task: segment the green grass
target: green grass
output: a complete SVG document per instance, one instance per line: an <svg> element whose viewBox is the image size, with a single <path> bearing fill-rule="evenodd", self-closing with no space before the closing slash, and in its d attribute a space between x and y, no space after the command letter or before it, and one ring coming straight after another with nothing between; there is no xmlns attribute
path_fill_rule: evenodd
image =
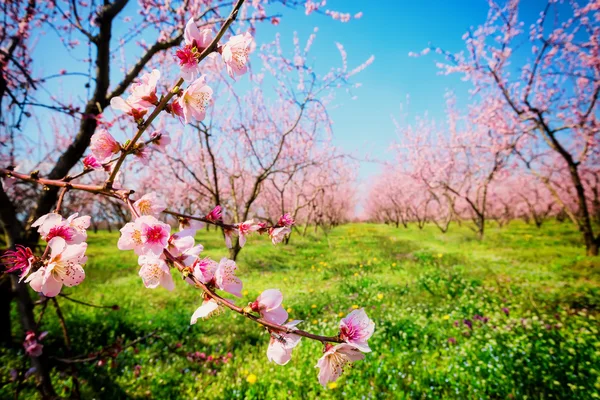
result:
<svg viewBox="0 0 600 400"><path fill-rule="evenodd" d="M119 353L115 358L104 357L105 365L95 363L77 364L84 398L242 398L246 399L333 398L438 398L486 399L557 398L586 399L600 397L600 339L598 335L600 302L600 258L585 257L578 232L570 224L548 223L541 230L515 221L505 228L490 227L482 243L465 227L453 226L445 236L431 225L421 230L366 224L352 224L336 228L328 235L294 236L289 245L272 246L264 236L250 239L240 256L238 276L244 281L245 296L238 304L250 302L265 288L280 288L284 294L284 304L292 318L305 320L303 328L321 334L336 335L338 320L357 306L364 307L377 326L370 344L374 351L348 369L334 388L323 389L318 383L314 366L321 353L320 344L304 339L286 367L269 363L265 355L269 334L251 322L229 312L189 327L190 316L201 302L200 293L178 279L175 291L144 289L133 252L116 250L117 233L90 233L86 280L79 287L64 290L75 298L103 305L119 304L120 311L85 307L60 298L76 354L87 354L119 341L125 343L156 330L164 340L150 339ZM58 357L64 356L60 327L54 313L49 306L42 328L51 332L44 343L47 354ZM206 248L205 254L218 259L226 254L221 237L215 233L200 232L198 239ZM9 380L9 369L24 365L21 350L2 351L2 382ZM61 395L67 395L71 384L61 365L53 379ZM227 363L187 360L186 353L201 352L219 359L231 353ZM0 397L11 397L15 386L10 383L0 388ZM25 396L35 394L31 378L23 389ZM256 375L256 383L248 382L249 373ZM477 315L487 318L487 323L473 318ZM472 321L471 330L463 320Z"/></svg>

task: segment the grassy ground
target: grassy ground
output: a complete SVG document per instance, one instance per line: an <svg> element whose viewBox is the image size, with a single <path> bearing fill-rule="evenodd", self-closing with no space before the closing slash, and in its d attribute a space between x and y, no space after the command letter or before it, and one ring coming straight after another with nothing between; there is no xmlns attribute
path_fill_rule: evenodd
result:
<svg viewBox="0 0 600 400"><path fill-rule="evenodd" d="M145 289L138 275L135 254L116 250L117 234L90 234L86 280L79 287L65 290L75 298L106 305L119 304L119 311L86 307L60 299L77 354L85 354L120 340L125 343L156 330L164 342L154 337L122 351L116 358L78 365L84 398L258 398L277 399L300 398L482 398L598 398L600 390L600 339L598 335L600 302L600 258L585 257L578 232L569 224L548 223L540 230L515 221L508 228L490 228L484 242L478 242L467 228L454 226L448 234L442 234L434 227L401 229L381 225L351 224L334 229L328 236L293 237L290 245L274 247L264 238L252 238L240 255L238 276L244 281L244 303L253 300L262 290L273 287L281 289L291 318L305 320L304 328L318 333L336 334L339 318L357 307L364 307L377 326L370 343L374 351L348 369L339 381L325 389L319 387L314 366L322 351L318 344L304 339L288 365L282 367L268 362L265 353L268 341L267 332L230 312L190 327L189 318L201 301L199 293L178 279L175 292ZM49 307L42 328L50 331L44 351L58 357L64 354L58 321ZM218 234L202 232L197 237L206 247L206 254L218 259L226 253ZM2 350L2 382L7 382L9 369L23 366L14 350ZM56 388L66 396L70 383L66 374L55 374ZM196 352L212 355L216 362L182 355ZM13 396L13 383L0 388L0 398ZM29 385L24 393L34 393Z"/></svg>

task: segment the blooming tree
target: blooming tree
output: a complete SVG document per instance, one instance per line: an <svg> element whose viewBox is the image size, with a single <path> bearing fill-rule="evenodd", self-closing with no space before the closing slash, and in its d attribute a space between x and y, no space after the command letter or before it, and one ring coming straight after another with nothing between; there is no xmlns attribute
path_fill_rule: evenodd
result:
<svg viewBox="0 0 600 400"><path fill-rule="evenodd" d="M331 227L348 221L355 208L355 197L356 180L354 174L353 163L346 156L338 154L333 148L321 148L319 156L314 158L313 163L302 169L295 168L272 177L266 183L263 195L260 200L260 207L266 211L268 215L276 215L287 210L297 224L304 224L304 228L299 232L304 235L307 231L309 225L313 224L315 229L321 228L326 231Z"/></svg>
<svg viewBox="0 0 600 400"><path fill-rule="evenodd" d="M262 183L272 174L308 163L302 154L307 143L314 141L315 123L324 121L322 108L332 87L344 85L352 76L366 67L372 60L348 71L343 47L339 46L344 65L321 76L307 66L299 47L293 61L282 56L278 41L261 53L267 71L276 77L294 71L298 74L295 90L279 85L280 99L271 104L266 100L257 101L254 109L230 91L228 99L210 83L229 82L223 78L236 79L249 72L250 53L256 48L252 34L258 21L270 20L261 1L247 5L238 0L227 15L228 2L173 2L168 5L142 0L138 23L121 42L121 47L145 29L161 32L155 44L139 43L139 59L114 86L110 82L110 67L114 56L111 38L113 24L128 2L118 0L96 8L84 2L51 2L39 13L30 10L36 3L15 2L13 13L20 23L5 29L28 29L33 14L40 16L39 27L47 23L59 32L69 32L85 40L97 53L86 61L95 66L94 89L83 108L56 100L50 108L75 119L78 133L70 139L56 138L59 150L43 164L45 172L26 172L17 164L14 135L2 160L10 165L1 168L0 215L10 250L2 256L17 294L23 327L27 334L24 346L32 362L43 398L55 396L41 342L26 284L52 302L62 322L68 352L70 348L66 325L56 298L64 286L75 286L84 282L88 231L91 216L74 214L63 218L69 198L80 192L107 199L126 208L132 219L122 227L117 247L138 255L139 275L146 288L174 290L173 272L181 276L191 287L200 290L199 308L190 311L191 325L226 308L266 328L271 334L266 357L279 364L286 364L302 337L323 342L324 352L317 364L321 384L338 379L346 364L364 358L375 325L362 310L355 310L341 322L337 336L316 335L298 328L301 321L287 321L287 312L280 306L284 295L277 289L266 289L254 302L243 307L223 295L241 296L242 280L236 274L237 265L233 259L224 258L218 261L202 256L203 246L195 243L194 235L201 223L214 225L223 230L225 242L234 249L243 246L248 236L265 232L277 244L289 232L295 220L287 213L271 224L247 219ZM155 129L155 124L165 127L174 122L192 126L202 135L223 134L223 141L233 140L241 158L230 163L214 157L209 165L214 169L231 170L228 190L217 194L206 214L195 208L191 214L170 210L165 197L151 191L136 196L128 183L137 179L156 151L171 163L180 158L167 131ZM226 100L239 106L239 114L225 119L206 133L209 114ZM3 80L13 79L15 68L30 71L27 57L15 61L16 54L3 51ZM30 104L28 93L17 96L11 92L12 111L18 114L43 104ZM342 21L350 20L350 15L323 9L324 5L306 2L306 13L322 12ZM38 195L33 207L16 208L22 186ZM234 221L227 224L221 203L231 196ZM168 214L179 218L180 230L175 232L163 219ZM62 39L67 49L76 48L80 42L65 34ZM227 33L236 19L246 32ZM252 176L249 197L244 196L246 176ZM105 119L105 107L117 114L114 120ZM75 396L80 392L74 369L72 374ZM23 41L14 45L24 56L27 48ZM178 73L171 86L166 81L176 68ZM24 85L6 84L3 93ZM42 252L35 251L38 239L43 239ZM115 137L116 130L125 136L123 142ZM83 166L71 172L81 159ZM184 206L190 210L194 198ZM279 163L284 157L290 164Z"/></svg>
<svg viewBox="0 0 600 400"><path fill-rule="evenodd" d="M230 257L235 260L245 242L247 233L259 230L259 222L270 220L270 213L258 212L266 206L261 198L265 187L273 188L273 182L290 182L296 176L302 176L319 169L328 162L343 157L327 147L331 136L327 105L332 101L335 89L368 65L372 59L352 70L348 70L343 49L340 45L343 68L333 68L321 75L307 64L308 55L316 36L314 32L301 47L299 37L294 38L294 54L287 57L278 39L255 50L263 63L261 72L253 75L254 83L275 82L275 101L258 85L244 96L234 93L229 83L231 77L220 69L212 71L210 80L223 89L210 92L216 106L207 112L205 120L190 124L194 132L191 136L186 130L171 134L169 146L178 150L166 153L166 157L151 162L150 172L141 181L140 187L150 188L170 200L171 215L179 217L189 211L192 204L208 207L221 206L241 229L233 230L222 229L226 242L230 248ZM181 196L166 196L174 190L161 183L170 179L181 192ZM280 215L288 211L296 218L299 205L293 209L281 208L275 212ZM219 105L219 98L228 98L236 104L236 112L231 112L231 102ZM167 120L162 130L170 130Z"/></svg>
<svg viewBox="0 0 600 400"><path fill-rule="evenodd" d="M483 239L488 211L488 193L493 183L504 173L514 144L502 136L497 135L491 129L482 124L475 109L466 115L461 115L456 108L454 96L447 95L447 122L442 126L426 116L417 119L413 124L398 124L399 143L395 146L399 166L404 160L404 168L407 173L427 195L424 208L423 215L434 214L432 218L443 232L448 229L448 225L455 214L464 219L471 219L479 237ZM409 198L415 208L418 196ZM421 213L413 212L415 216Z"/></svg>
<svg viewBox="0 0 600 400"><path fill-rule="evenodd" d="M445 62L437 63L443 74L459 73L472 83L481 123L495 134L514 144L513 153L547 188L560 206L581 231L588 255L597 255L600 248L600 236L594 226L594 182L587 177L598 175L598 168L600 73L600 31L598 2L594 0L564 4L554 1L547 1L537 20L527 28L519 18L519 0L491 2L487 20L464 35L466 51L455 54L434 47L423 52L433 51L445 57ZM562 23L554 17L560 10L563 15L570 14ZM520 53L525 44L531 55L523 57ZM567 180L555 178L566 175Z"/></svg>

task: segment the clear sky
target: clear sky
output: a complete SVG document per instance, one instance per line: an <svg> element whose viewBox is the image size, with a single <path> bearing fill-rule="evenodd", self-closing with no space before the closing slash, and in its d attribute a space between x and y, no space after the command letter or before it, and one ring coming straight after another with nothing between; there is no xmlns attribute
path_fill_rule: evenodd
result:
<svg viewBox="0 0 600 400"><path fill-rule="evenodd" d="M303 10L282 9L283 17L278 27L266 23L260 26L256 39L259 44L272 40L277 31L282 35L282 42L291 51L293 31L297 31L301 41L305 41L315 27L319 28L317 40L311 52L317 69L340 65L340 56L334 42L341 42L347 51L350 69L373 55L375 62L355 78L364 85L352 93L359 97L355 100L341 92L336 101L337 106L330 114L334 121L335 144L356 155L384 159L390 159L388 149L395 136L392 116L399 116L401 104L410 96L409 115L418 115L427 112L435 118L443 118L444 95L447 90L453 90L462 102L468 100L466 91L469 87L457 76L438 76L434 55L415 58L407 56L410 51L419 52L430 44L452 51L465 49L461 36L471 27L482 23L486 18L488 6L485 0L405 0L389 1L329 0L326 8L354 14L362 10L363 18L345 23L332 20L329 16L315 14L306 17ZM55 33L50 32L39 40L36 50L42 57L37 66L47 75L66 69L70 71L79 71L83 64L75 62L56 39ZM544 5L544 0L522 0L521 17L527 22L533 21ZM76 97L83 92L85 80L70 80L69 86L50 86L52 90L62 90ZM359 175L363 183L380 169L380 164L362 163ZM131 11L126 9L124 14L133 15L138 2L132 1ZM85 52L74 56L86 57ZM123 23L123 31L130 27Z"/></svg>
<svg viewBox="0 0 600 400"><path fill-rule="evenodd" d="M407 56L409 52L419 52L430 44L454 52L464 49L464 43L461 37L470 27L479 25L485 21L489 8L486 0L407 0L387 1L330 0L326 5L332 9L354 13L363 11L363 18L346 23L340 23L321 15L306 17L301 13L288 13L277 28L284 37L297 30L302 37L308 36L315 25L319 27L317 42L313 52L318 63L331 64L337 63L340 58L333 42L341 42L347 51L350 65L356 65L371 55L375 56L375 62L355 79L364 85L353 93L359 97L355 101L344 95L338 97L339 107L331 112L335 130L335 142L346 150L361 154L366 151L373 158L389 159L388 147L395 136L392 116L400 116L400 105L410 97L408 108L410 115L418 115L427 112L435 118L443 118L444 95L447 90L455 92L461 101L468 101L468 85L461 80L459 75L443 76L438 74L435 55L414 58ZM546 2L542 0L522 0L520 14L527 23L535 21ZM364 181L382 167L372 163L362 163L360 177ZM259 37L273 35L274 28L262 29Z"/></svg>

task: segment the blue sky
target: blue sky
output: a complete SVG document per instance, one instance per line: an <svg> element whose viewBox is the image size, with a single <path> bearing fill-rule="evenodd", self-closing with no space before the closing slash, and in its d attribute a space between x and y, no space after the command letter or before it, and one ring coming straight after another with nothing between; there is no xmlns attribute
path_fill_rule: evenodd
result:
<svg viewBox="0 0 600 400"><path fill-rule="evenodd" d="M342 94L338 98L339 107L331 112L335 130L335 142L346 150L360 154L367 152L372 158L389 159L389 145L396 138L392 116L400 116L400 106L409 97L408 113L413 116L428 112L433 118L442 118L445 105L444 95L448 89L455 92L461 101L468 101L468 86L459 75L445 76L438 75L434 55L415 58L407 56L409 52L418 52L431 44L453 52L465 49L461 36L472 26L477 26L485 21L489 9L485 0L367 1L350 0L346 1L328 1L327 6L334 10L347 11L353 14L362 10L363 18L343 24L320 15L309 18L300 13L289 13L278 27L283 37L297 30L302 37L308 36L315 25L319 27L318 40L313 52L318 63L330 65L340 61L334 42L341 42L347 50L350 65L356 65L371 55L375 55L375 62L355 79L364 85L353 93L359 97L355 101ZM521 6L521 17L528 22L533 22L546 3L542 0L525 0ZM381 165L366 162L361 165L360 178L364 181L381 169ZM273 35L274 29L263 29L261 35Z"/></svg>
<svg viewBox="0 0 600 400"><path fill-rule="evenodd" d="M472 26L476 26L485 20L489 8L484 0L375 1L341 0L329 0L326 8L353 13L363 11L363 18L343 24L323 15L305 16L303 10L282 9L283 17L278 27L266 23L258 28L257 43L263 43L272 40L277 31L282 35L282 42L291 51L293 32L297 30L301 41L305 41L315 27L319 28L317 40L311 52L317 69L340 65L340 57L334 42L341 42L347 51L350 69L374 54L375 62L355 78L364 85L352 93L359 97L354 101L342 91L336 101L337 106L330 114L334 121L335 143L346 151L358 155L368 154L371 158L390 159L388 149L395 136L392 116L400 116L400 106L410 96L409 113L413 116L427 112L435 118L443 118L444 95L447 90L455 92L461 101L467 101L468 85L460 80L460 76L438 76L434 55L416 58L407 56L410 51L417 52L431 44L453 52L465 49L461 36ZM61 69L84 72L84 65L73 60L57 40L54 33L48 33L45 37L41 37L36 49L39 55L37 67L46 74L56 73ZM544 5L544 0L524 0L521 9L521 16L528 23L534 20ZM68 86L53 83L52 90L62 90L74 97L85 93L85 80L69 80ZM366 162L361 165L359 176L363 182L380 170L381 165ZM133 16L137 2L132 5L124 14ZM118 28L124 30L130 26L125 24ZM113 74L120 74L115 68ZM76 56L86 56L85 52Z"/></svg>

